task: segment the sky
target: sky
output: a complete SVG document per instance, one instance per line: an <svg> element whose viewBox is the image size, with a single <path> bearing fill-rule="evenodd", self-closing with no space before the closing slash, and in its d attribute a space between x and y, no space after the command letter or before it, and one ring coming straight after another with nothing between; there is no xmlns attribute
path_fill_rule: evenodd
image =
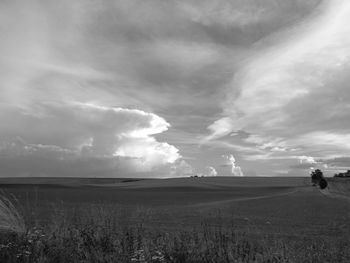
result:
<svg viewBox="0 0 350 263"><path fill-rule="evenodd" d="M346 0L118 0L111 1L93 0L36 0L30 1L2 0L0 7L0 177L26 176L79 177L154 177L163 178L195 175L214 176L307 176L312 169L321 168L327 176L350 168L350 91L348 86L350 65L350 2Z"/></svg>

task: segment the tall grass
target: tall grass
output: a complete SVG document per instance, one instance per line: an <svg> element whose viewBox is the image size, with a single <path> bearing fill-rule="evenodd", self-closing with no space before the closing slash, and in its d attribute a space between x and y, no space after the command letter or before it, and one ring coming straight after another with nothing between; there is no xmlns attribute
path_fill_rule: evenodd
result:
<svg viewBox="0 0 350 263"><path fill-rule="evenodd" d="M190 229L177 226L171 229L159 229L153 226L147 226L147 221L152 219L150 211L139 208L133 211L106 204L91 204L74 208L68 208L63 205L57 208L50 222L40 227L31 228L24 232L24 223L20 219L19 213L12 213L17 210L7 199L2 199L5 208L15 220L20 220L15 225L4 229L13 232L18 229L23 230L15 232L21 234L2 236L0 240L0 263L13 262L53 262L57 263L74 262L178 262L252 262L256 263L293 262L350 262L349 239L338 238L340 239L325 240L321 238L298 239L290 240L275 236L252 233L235 228L234 225L227 226L218 218L216 226L212 226L203 220L201 224ZM4 225L12 225L12 220L7 220ZM143 216L145 220L134 221L134 219Z"/></svg>
<svg viewBox="0 0 350 263"><path fill-rule="evenodd" d="M26 228L25 229L25 224L22 216L19 212L15 205L14 206L15 199L10 200L10 199L0 195L0 232L5 232L24 233Z"/></svg>

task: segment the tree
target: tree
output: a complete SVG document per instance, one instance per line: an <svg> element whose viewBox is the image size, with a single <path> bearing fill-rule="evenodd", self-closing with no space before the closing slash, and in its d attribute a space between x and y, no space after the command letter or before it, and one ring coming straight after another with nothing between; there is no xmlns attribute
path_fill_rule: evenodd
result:
<svg viewBox="0 0 350 263"><path fill-rule="evenodd" d="M318 185L321 189L325 189L328 185L328 184L326 180L323 175L323 172L319 169L317 169L311 172L311 181L314 187Z"/></svg>
<svg viewBox="0 0 350 263"><path fill-rule="evenodd" d="M344 173L339 173L334 175L334 177L338 177L342 178L346 177L350 177L350 170L346 170L348 171Z"/></svg>
<svg viewBox="0 0 350 263"><path fill-rule="evenodd" d="M320 189L325 189L328 185L327 181L323 178L319 181L319 185Z"/></svg>
<svg viewBox="0 0 350 263"><path fill-rule="evenodd" d="M317 169L311 172L311 181L313 185L314 186L318 185L320 181L320 180L324 178L322 171L319 169Z"/></svg>

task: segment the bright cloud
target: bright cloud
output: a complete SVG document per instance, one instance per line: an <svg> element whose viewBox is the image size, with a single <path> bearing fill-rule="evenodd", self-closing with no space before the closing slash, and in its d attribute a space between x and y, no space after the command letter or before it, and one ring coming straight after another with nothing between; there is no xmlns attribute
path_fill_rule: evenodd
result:
<svg viewBox="0 0 350 263"><path fill-rule="evenodd" d="M233 176L244 176L244 175L240 166L237 166L236 161L236 160L232 154L228 155L223 155L222 157L224 158L225 162L225 164L223 165L231 167L231 172Z"/></svg>
<svg viewBox="0 0 350 263"><path fill-rule="evenodd" d="M2 150L3 154L16 156L23 152L22 156L32 156L45 150L45 159L49 156L46 152L64 153L63 158L71 157L66 153L71 153L72 157L101 158L111 159L115 157L121 162L120 156L135 167L134 171L149 171L165 165L175 163L180 157L177 148L164 142L159 142L152 136L166 131L170 125L162 118L154 114L138 110L98 106L93 104L71 103L44 103L34 110L27 111L13 110L11 117L29 125L26 130L19 130L18 123L7 121L8 115L0 115L0 119L4 124L0 135L3 139L18 136L23 143L9 143L3 142ZM57 126L57 122L62 124Z"/></svg>
<svg viewBox="0 0 350 263"><path fill-rule="evenodd" d="M167 143L161 143L157 141L151 137L146 138L125 138L120 140L118 147L114 155L116 156L129 157L140 159L142 163L142 166L151 168L154 166L164 165L168 163L173 163L180 158L179 151L177 148Z"/></svg>
<svg viewBox="0 0 350 263"><path fill-rule="evenodd" d="M309 156L300 156L298 157L299 159L301 164L305 163L310 164L315 164L317 163L313 157Z"/></svg>
<svg viewBox="0 0 350 263"><path fill-rule="evenodd" d="M214 177L218 175L218 174L215 168L211 166L207 166L209 167L206 167L205 175L207 176Z"/></svg>

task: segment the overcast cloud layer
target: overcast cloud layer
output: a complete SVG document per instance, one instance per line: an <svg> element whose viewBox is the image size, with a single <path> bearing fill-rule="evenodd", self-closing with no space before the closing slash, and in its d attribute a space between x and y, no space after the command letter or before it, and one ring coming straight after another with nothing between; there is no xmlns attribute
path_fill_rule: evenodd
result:
<svg viewBox="0 0 350 263"><path fill-rule="evenodd" d="M346 0L189 0L165 1L161 0L77 1L7 1L0 2L0 164L0 176L51 176L158 177L186 176L196 174L215 176L284 175L305 176L311 168L321 167L329 175L350 166L349 103L348 74L350 59L350 3Z"/></svg>

